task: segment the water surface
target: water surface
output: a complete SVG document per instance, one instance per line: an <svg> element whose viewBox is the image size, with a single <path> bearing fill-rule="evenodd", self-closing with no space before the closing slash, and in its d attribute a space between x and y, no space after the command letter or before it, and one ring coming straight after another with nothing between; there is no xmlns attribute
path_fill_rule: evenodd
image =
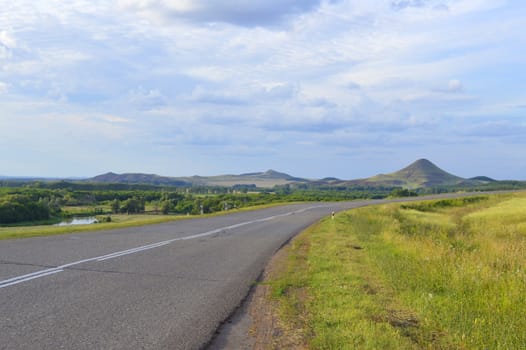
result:
<svg viewBox="0 0 526 350"><path fill-rule="evenodd" d="M92 224L97 222L97 219L94 217L75 217L68 219L61 222L57 224L54 225L56 226L60 226L79 225Z"/></svg>

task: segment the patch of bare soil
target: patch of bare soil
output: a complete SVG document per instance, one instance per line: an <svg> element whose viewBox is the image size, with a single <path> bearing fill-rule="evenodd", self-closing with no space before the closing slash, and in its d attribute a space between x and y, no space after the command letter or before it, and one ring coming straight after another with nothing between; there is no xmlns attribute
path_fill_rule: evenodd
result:
<svg viewBox="0 0 526 350"><path fill-rule="evenodd" d="M286 326L280 319L278 309L278 302L272 298L272 287L265 283L273 280L281 272L286 268L286 262L288 251L288 246L286 246L275 255L265 269L263 276L262 282L255 287L253 293L248 309L252 320L252 326L249 333L255 338L254 350L285 349L298 350L307 349L301 331L296 330Z"/></svg>

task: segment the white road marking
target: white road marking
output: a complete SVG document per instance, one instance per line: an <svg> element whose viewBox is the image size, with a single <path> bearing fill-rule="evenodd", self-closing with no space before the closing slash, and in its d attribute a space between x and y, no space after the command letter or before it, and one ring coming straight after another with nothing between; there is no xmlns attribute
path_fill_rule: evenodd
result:
<svg viewBox="0 0 526 350"><path fill-rule="evenodd" d="M97 263L98 262L107 260L126 255L131 254L142 251L158 247L171 243L172 242L166 241L162 242L161 242L131 249L126 250L124 251L112 253L101 257L96 258Z"/></svg>
<svg viewBox="0 0 526 350"><path fill-rule="evenodd" d="M88 262L94 261L99 262L139 252L159 247L178 241L187 240L209 236L227 230L229 230L256 223L270 221L282 217L288 216L305 212L309 210L325 207L324 205L318 205L286 213L240 223L209 231L202 233L172 239L146 245L112 253L97 257L89 258L69 263L59 266L15 277L0 281L0 289L38 278L47 276L61 272L66 268Z"/></svg>
<svg viewBox="0 0 526 350"><path fill-rule="evenodd" d="M36 273L20 276L6 280L0 282L0 288L8 287L9 286L28 281L34 279L46 276L57 273L62 272L63 270L59 268L53 268L55 269L50 269L36 272ZM34 275L30 277L28 277L30 275Z"/></svg>

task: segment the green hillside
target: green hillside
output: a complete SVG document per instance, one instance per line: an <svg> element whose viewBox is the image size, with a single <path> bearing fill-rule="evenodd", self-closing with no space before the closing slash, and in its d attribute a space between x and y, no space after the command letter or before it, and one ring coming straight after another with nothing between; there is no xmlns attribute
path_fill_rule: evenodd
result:
<svg viewBox="0 0 526 350"><path fill-rule="evenodd" d="M417 188L439 186L450 186L462 184L478 184L483 183L482 181L465 179L451 174L441 169L427 159L419 159L410 165L398 171L387 174L381 174L359 181L372 185L385 185L400 186L412 189Z"/></svg>

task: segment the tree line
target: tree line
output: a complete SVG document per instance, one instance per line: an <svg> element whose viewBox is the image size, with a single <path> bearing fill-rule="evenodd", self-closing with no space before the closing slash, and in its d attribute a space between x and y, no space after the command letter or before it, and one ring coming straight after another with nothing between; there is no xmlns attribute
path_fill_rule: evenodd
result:
<svg viewBox="0 0 526 350"><path fill-rule="evenodd" d="M9 224L23 222L29 222L47 220L60 215L61 209L60 204L53 198L38 198L28 195L15 194L13 195L7 195L0 197L0 224Z"/></svg>

